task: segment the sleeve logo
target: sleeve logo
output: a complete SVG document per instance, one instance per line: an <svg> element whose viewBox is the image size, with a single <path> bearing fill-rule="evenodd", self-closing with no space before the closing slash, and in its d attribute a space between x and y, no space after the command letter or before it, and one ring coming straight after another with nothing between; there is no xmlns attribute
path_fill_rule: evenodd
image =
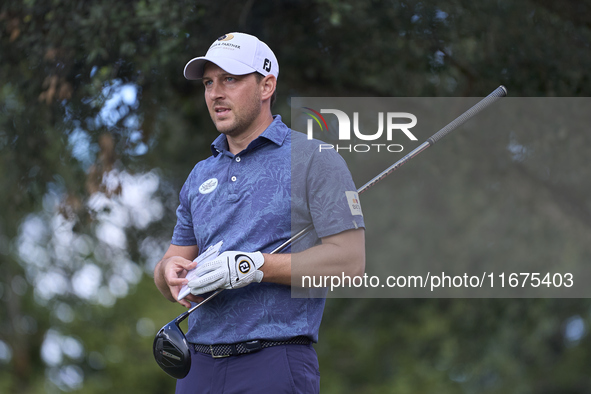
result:
<svg viewBox="0 0 591 394"><path fill-rule="evenodd" d="M363 216L359 199L358 193L354 191L347 191L345 192L349 207L352 215L359 215Z"/></svg>

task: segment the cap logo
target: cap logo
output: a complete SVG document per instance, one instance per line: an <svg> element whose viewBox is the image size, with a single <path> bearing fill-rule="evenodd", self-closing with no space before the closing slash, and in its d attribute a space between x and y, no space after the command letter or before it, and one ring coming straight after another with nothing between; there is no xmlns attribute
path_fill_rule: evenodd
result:
<svg viewBox="0 0 591 394"><path fill-rule="evenodd" d="M271 61L269 59L265 58L264 61L263 69L268 72L272 71L271 70Z"/></svg>
<svg viewBox="0 0 591 394"><path fill-rule="evenodd" d="M217 39L217 41L228 41L234 38L235 37L231 34L225 34Z"/></svg>

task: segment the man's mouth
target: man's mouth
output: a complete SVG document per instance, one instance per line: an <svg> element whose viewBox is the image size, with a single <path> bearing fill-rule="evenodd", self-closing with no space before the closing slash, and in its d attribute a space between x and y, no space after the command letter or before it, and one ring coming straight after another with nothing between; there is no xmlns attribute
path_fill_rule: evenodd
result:
<svg viewBox="0 0 591 394"><path fill-rule="evenodd" d="M226 107L215 107L214 109L216 116L221 117L228 114L230 111L230 109Z"/></svg>

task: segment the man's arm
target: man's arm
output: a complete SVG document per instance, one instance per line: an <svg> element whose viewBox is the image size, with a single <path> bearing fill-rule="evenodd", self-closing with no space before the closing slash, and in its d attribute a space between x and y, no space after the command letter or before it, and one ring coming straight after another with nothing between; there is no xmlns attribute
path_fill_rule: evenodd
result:
<svg viewBox="0 0 591 394"><path fill-rule="evenodd" d="M197 268L197 278L188 282L192 293L201 294L221 288L227 289L244 287L251 283L264 281L287 285L302 283L300 279L303 275L312 276L362 276L365 268L365 261L364 228L360 229L344 231L338 234L321 238L322 244L295 254L263 254L259 252L227 251ZM170 278L167 283L174 285L183 281L177 278L176 273L194 265L186 265L186 261L175 256L176 260L162 260L164 278ZM176 287L171 287L171 294L178 294Z"/></svg>
<svg viewBox="0 0 591 394"><path fill-rule="evenodd" d="M187 246L180 246L171 244L162 259L156 266L154 272L154 280L157 287L164 296L166 298L172 302L178 302L189 309L191 305L189 301L198 302L203 298L189 295L180 301L177 301L178 294L183 285L189 281L185 278L189 270L193 269L197 265L193 261L198 255L199 249L197 245Z"/></svg>
<svg viewBox="0 0 591 394"><path fill-rule="evenodd" d="M263 254L265 259L264 265L259 269L264 272L263 282L270 282L288 285L292 285L292 276L295 283L301 283L301 275L317 276L334 275L360 276L364 274L365 268L365 229L361 229L348 230L335 235L322 238L322 244L313 247L304 251L293 254Z"/></svg>

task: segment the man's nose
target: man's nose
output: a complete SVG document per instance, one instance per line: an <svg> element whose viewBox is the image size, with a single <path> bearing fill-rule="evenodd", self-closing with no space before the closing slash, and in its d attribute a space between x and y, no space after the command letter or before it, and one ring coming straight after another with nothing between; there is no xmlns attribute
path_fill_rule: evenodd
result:
<svg viewBox="0 0 591 394"><path fill-rule="evenodd" d="M214 100L224 97L223 88L219 83L214 82L208 90L209 99Z"/></svg>

